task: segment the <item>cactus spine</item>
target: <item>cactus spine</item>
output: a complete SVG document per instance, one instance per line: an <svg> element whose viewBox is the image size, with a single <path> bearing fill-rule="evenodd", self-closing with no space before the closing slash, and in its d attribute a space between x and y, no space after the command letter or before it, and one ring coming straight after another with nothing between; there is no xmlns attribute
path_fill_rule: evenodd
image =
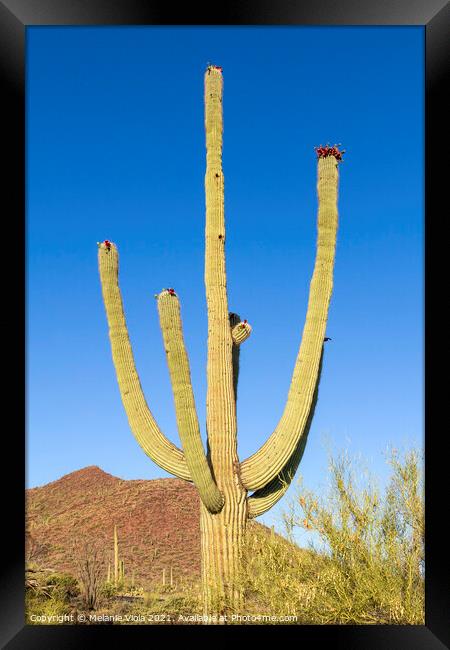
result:
<svg viewBox="0 0 450 650"><path fill-rule="evenodd" d="M293 477L303 454L317 399L323 358L323 345L332 289L338 215L337 208L338 163L343 157L336 147L318 148L318 230L316 260L310 287L307 316L284 411L277 426L264 445L254 454L242 462L238 459L236 409L240 346L251 334L251 326L228 309L225 255L224 179L222 168L222 103L223 81L221 68L209 65L205 75L206 174L205 179L206 211L205 244L205 282L208 317L207 381L207 452L203 447L192 388L188 358L183 337L179 299L173 289L166 289L157 295L157 305L173 393L178 430L183 450L170 443L159 429L145 401L135 366L125 320L118 280L118 253L116 245L108 241L99 244L99 268L113 358L122 399L132 431L145 453L165 470L196 485L201 499L200 521L204 612L208 614L223 612L242 603L235 579L239 566L246 521L267 511L283 496ZM117 581L117 555L115 555L115 577ZM167 579L163 569L163 585Z"/></svg>

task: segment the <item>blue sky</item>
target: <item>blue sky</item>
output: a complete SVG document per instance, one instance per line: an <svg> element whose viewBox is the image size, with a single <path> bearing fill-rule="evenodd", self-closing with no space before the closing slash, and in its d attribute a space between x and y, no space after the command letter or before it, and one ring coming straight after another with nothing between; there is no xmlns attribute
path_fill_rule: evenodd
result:
<svg viewBox="0 0 450 650"><path fill-rule="evenodd" d="M115 378L98 275L96 241L110 238L119 246L121 286L137 365L150 408L167 437L178 443L171 391L154 297L163 287L174 286L179 294L199 416L204 432L206 381L206 303L203 278L205 144L203 114L203 74L208 61L224 67L224 165L229 307L253 324L252 336L242 349L238 407L240 458L255 452L272 431L282 413L301 336L315 254L317 200L315 145L340 142L347 152L340 168L338 239L334 287L327 333L333 340L327 344L318 405L300 470L306 487L319 490L327 481L327 446L364 455L371 470L384 481L387 471L384 454L388 446L423 445L423 276L424 225L423 154L423 28L419 27L247 27L192 27L56 28L30 27L27 36L27 485L37 486L93 463L123 479L167 477L141 450L129 430ZM269 524L277 521L280 505L263 518Z"/></svg>

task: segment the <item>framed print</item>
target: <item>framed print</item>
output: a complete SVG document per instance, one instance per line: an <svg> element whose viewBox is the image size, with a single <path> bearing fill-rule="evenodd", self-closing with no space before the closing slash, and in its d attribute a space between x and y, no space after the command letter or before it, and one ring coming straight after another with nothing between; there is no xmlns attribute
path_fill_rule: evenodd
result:
<svg viewBox="0 0 450 650"><path fill-rule="evenodd" d="M289 627L302 638L349 648L442 648L450 644L443 504L444 437L429 416L437 398L430 363L439 358L434 301L444 238L438 236L443 200L443 95L449 8L442 2L378 6L329 3L217 8L215 13L182 10L175 20L165 7L143 3L1 1L0 5L1 55L6 120L5 195L9 199L5 248L9 254L5 304L17 317L18 349L24 349L24 382L16 358L10 376L24 424L5 434L5 559L2 586L2 647L87 647L102 634L149 635L154 629Z"/></svg>

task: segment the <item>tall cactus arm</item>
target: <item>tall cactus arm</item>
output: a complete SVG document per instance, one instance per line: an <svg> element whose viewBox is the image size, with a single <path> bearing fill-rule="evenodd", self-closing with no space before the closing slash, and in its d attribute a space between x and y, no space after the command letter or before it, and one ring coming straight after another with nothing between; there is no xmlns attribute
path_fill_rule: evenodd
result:
<svg viewBox="0 0 450 650"><path fill-rule="evenodd" d="M241 479L245 487L250 490L259 490L277 477L288 462L295 450L307 424L312 403L319 369L321 352L325 334L329 306L333 284L333 274L338 220L337 201L338 173L338 160L333 154L318 158L318 181L317 185L319 205L318 212L318 230L316 260L311 282L306 320L285 408L277 427L263 446L253 455L241 463Z"/></svg>
<svg viewBox="0 0 450 650"><path fill-rule="evenodd" d="M113 359L122 400L128 419L130 427L136 439L146 454L157 464L166 471L180 478L190 481L191 477L183 452L170 442L160 430L147 405L136 369L124 314L122 299L118 282L118 274L119 260L117 247L111 242L107 241L99 244L98 255L99 268L103 297L109 328L109 334Z"/></svg>
<svg viewBox="0 0 450 650"><path fill-rule="evenodd" d="M292 455L287 464L279 475L264 487L258 490L251 495L248 500L248 514L249 518L254 518L260 516L270 509L283 497L290 485L295 475L303 455L316 406L318 397L318 393L323 361L323 351L322 351L315 391L312 404L304 431Z"/></svg>
<svg viewBox="0 0 450 650"><path fill-rule="evenodd" d="M219 512L223 505L223 497L215 482L203 448L191 380L190 368L183 335L179 300L173 289L161 291L157 298L157 303L160 322L173 393L178 430L187 463L192 479L198 490L203 503L211 513Z"/></svg>

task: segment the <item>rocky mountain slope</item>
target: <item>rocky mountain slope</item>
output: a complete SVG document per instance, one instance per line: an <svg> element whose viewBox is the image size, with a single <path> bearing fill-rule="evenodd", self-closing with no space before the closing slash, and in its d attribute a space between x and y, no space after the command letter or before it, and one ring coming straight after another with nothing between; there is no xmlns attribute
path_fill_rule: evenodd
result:
<svg viewBox="0 0 450 650"><path fill-rule="evenodd" d="M73 547L96 544L105 565L113 561L113 531L116 524L118 533L120 557L124 560L126 578L130 579L134 572L135 584L147 587L161 583L164 568L168 580L171 568L175 584L198 579L200 574L199 497L194 486L178 479L138 480L123 480L105 472L95 465L73 472L44 486L26 490L27 559L43 566L75 574L77 553Z"/></svg>

